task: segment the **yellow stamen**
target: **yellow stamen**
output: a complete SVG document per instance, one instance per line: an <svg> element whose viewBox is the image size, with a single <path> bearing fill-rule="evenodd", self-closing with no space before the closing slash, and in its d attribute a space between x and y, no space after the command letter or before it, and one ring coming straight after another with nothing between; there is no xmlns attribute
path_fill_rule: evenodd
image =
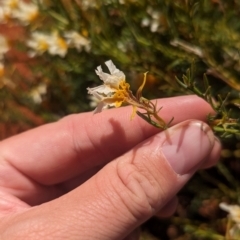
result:
<svg viewBox="0 0 240 240"><path fill-rule="evenodd" d="M58 45L61 47L59 48L66 49L67 49L67 44L65 40L63 38L59 37L58 36L58 41L57 39Z"/></svg>
<svg viewBox="0 0 240 240"><path fill-rule="evenodd" d="M12 9L14 9L18 7L18 0L13 0L9 2L9 7Z"/></svg>
<svg viewBox="0 0 240 240"><path fill-rule="evenodd" d="M30 22L32 22L38 17L39 13L40 12L36 11L34 12L30 14L29 13L28 20Z"/></svg>
<svg viewBox="0 0 240 240"><path fill-rule="evenodd" d="M39 50L44 51L46 51L48 48L49 47L47 42L45 40L41 40L40 42L39 40L39 48L38 46Z"/></svg>
<svg viewBox="0 0 240 240"><path fill-rule="evenodd" d="M82 35L85 37L88 37L89 33L88 33L87 29L83 29L82 31Z"/></svg>
<svg viewBox="0 0 240 240"><path fill-rule="evenodd" d="M119 88L117 89L120 89L127 92L127 90L128 92L130 88L130 84L126 83L124 80L119 83Z"/></svg>

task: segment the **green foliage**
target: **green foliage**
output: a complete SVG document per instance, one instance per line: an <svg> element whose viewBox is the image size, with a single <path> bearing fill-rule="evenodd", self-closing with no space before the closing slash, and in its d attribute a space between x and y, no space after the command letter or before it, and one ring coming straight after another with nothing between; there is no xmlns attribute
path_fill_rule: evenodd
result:
<svg viewBox="0 0 240 240"><path fill-rule="evenodd" d="M209 114L207 118L208 124L212 127L216 134L219 134L221 138L226 138L230 137L234 135L239 138L240 134L240 127L239 120L235 119L230 116L231 109L227 109L230 104L229 97L230 93L227 93L225 98L223 100L219 93L216 100L212 94L211 87L207 78L206 74L203 75L203 82L204 88L202 92L196 85L194 74L195 69L195 65L196 64L192 63L191 69L187 69L186 75L183 74L182 81L176 78L177 82L184 88L192 92L202 98L210 104L215 113L213 114ZM237 115L239 114L234 114Z"/></svg>

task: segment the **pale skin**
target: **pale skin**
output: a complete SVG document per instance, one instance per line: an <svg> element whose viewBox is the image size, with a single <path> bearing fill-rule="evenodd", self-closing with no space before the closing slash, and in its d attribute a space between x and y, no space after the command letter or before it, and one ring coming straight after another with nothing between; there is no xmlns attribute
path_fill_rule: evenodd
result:
<svg viewBox="0 0 240 240"><path fill-rule="evenodd" d="M169 130L171 141L166 140L166 134L148 124L137 116L130 121L131 106L116 109L108 110L98 114L84 113L68 116L55 123L45 125L10 138L0 142L0 234L2 240L50 239L115 240L120 240L128 238L136 239L135 229L148 219L159 211L164 216L169 216L174 212L177 204L176 194L197 170L215 165L219 158L221 147L219 141L215 139L210 129L204 122L207 114L212 111L208 104L196 96L186 96L159 100L159 106L164 106L160 113L163 119L170 120L174 115L174 120ZM187 152L180 155L171 152L164 154L168 150L161 151L163 144L166 150L178 136L181 140L180 149L183 149L190 136L192 136ZM188 159L192 153L191 145L200 143L202 148L201 153L191 157L196 163ZM174 171L169 161L178 166ZM181 159L185 161L184 170L180 164ZM195 134L191 135L191 129L199 131ZM201 128L207 129L202 134ZM209 138L206 138L206 131Z"/></svg>

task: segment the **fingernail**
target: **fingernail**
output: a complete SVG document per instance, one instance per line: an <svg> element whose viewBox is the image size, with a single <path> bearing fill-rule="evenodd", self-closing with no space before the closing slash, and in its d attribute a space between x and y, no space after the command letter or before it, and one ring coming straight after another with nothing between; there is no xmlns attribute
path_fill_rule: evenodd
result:
<svg viewBox="0 0 240 240"><path fill-rule="evenodd" d="M209 126L204 123L197 121L192 121L179 124L167 130L166 135L166 140L161 147L161 151L171 166L174 171L178 174L182 175L188 173L199 165L210 153L213 147L215 139L212 131Z"/></svg>

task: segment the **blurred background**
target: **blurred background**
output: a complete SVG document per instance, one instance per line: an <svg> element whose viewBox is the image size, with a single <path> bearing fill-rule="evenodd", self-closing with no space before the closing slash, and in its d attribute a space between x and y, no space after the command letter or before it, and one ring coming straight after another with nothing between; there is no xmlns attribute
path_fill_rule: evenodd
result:
<svg viewBox="0 0 240 240"><path fill-rule="evenodd" d="M225 1L221 0L137 0L36 0L32 1L16 0L0 0L0 140L45 123L55 121L69 114L93 110L97 102L87 94L86 88L100 85L100 81L95 72L97 66L102 65L104 70L104 62L111 59L117 67L124 72L133 92L141 85L144 72L149 71L143 96L150 99L190 94L191 92L179 85L175 78L181 78L194 61L194 83L201 89L203 85L203 77L205 73L210 83L212 99L217 99L219 94L224 99L228 93L230 95L223 105L228 113L231 109L231 117L237 119L239 115L240 97L240 1L234 0ZM219 203L223 202L236 205L240 205L240 143L239 130L227 135L217 133L223 144L221 160L217 166L209 170L200 171L179 194L179 205L174 216L163 220L157 215L142 226L141 239L169 239L173 240L212 239L240 239L240 207L235 209L235 213L238 217L231 220L227 214L219 208Z"/></svg>

